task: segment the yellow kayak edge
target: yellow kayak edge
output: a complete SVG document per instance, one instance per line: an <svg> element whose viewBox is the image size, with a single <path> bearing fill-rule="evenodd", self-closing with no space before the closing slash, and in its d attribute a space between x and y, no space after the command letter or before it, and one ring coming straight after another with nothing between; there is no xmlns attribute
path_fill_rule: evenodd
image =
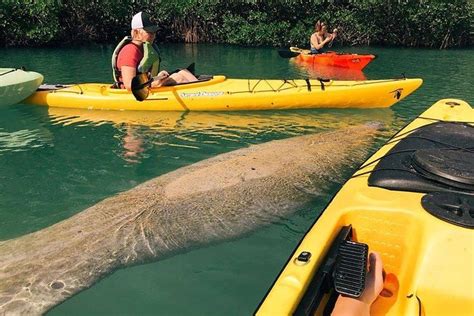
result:
<svg viewBox="0 0 474 316"><path fill-rule="evenodd" d="M465 101L454 99L442 99L433 105L396 134L361 166L333 198L302 239L260 304L256 311L256 315L293 315L314 275L323 261L330 246L342 226L351 225L355 231L356 240L368 244L371 251L376 251L381 254L385 272L391 276L385 285L393 294L388 297L379 296L371 308L371 315L474 315L474 230L447 223L425 211L421 205L421 199L426 193L389 190L384 188L368 186L369 173L375 168L376 163L404 138L415 130L437 121L450 122L458 122L474 125L474 109ZM297 256L305 251L313 254L305 265L297 261ZM315 314L321 314L319 308Z"/></svg>

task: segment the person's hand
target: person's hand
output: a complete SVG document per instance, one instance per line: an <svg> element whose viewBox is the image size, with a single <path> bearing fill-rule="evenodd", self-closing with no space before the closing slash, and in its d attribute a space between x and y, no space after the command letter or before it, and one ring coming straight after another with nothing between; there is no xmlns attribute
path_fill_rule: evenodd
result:
<svg viewBox="0 0 474 316"><path fill-rule="evenodd" d="M337 33L338 31L338 29L336 27L333 31L333 33Z"/></svg>
<svg viewBox="0 0 474 316"><path fill-rule="evenodd" d="M369 258L369 268L366 280L365 288L361 296L357 298L355 298L339 295L331 315L334 316L349 316L358 315L369 316L371 304L374 302L381 292L383 288L383 272L381 256L377 253L370 253Z"/></svg>
<svg viewBox="0 0 474 316"><path fill-rule="evenodd" d="M169 77L169 73L166 71L164 70L159 73L158 74L158 75L153 78L156 80L161 80L165 79Z"/></svg>
<svg viewBox="0 0 474 316"><path fill-rule="evenodd" d="M164 70L160 72L159 72L157 76L153 77L153 80L151 84L151 87L157 87L161 86L165 79L166 79L170 76L168 72Z"/></svg>
<svg viewBox="0 0 474 316"><path fill-rule="evenodd" d="M382 261L381 256L377 253L374 252L369 254L369 269L368 273L366 277L366 285L364 290L362 294L358 299L362 301L370 306L376 299L382 291L384 282L383 277L383 272Z"/></svg>

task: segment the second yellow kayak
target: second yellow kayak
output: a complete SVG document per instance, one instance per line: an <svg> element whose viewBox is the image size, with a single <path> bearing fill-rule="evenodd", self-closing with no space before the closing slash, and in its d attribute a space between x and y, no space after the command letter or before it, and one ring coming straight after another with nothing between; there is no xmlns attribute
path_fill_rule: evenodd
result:
<svg viewBox="0 0 474 316"><path fill-rule="evenodd" d="M474 139L474 110L464 100L444 99L436 103L397 134L362 166L344 185L300 243L258 309L257 315L321 315L324 309L331 311L334 302L331 297L337 295L332 284L345 279L350 286L359 285L358 280L349 274L339 274L334 272L339 261L338 247L343 244L341 237L367 244L370 250L378 252L381 256L386 274L384 286L385 290L371 306L371 315L474 315ZM351 263L344 266L354 268L366 266L353 258Z"/></svg>
<svg viewBox="0 0 474 316"><path fill-rule="evenodd" d="M389 107L408 96L422 84L422 79L399 79L356 81L310 80L303 80L228 79L224 76L213 76L196 82L167 87L153 88L146 100L142 102L136 101L132 93L126 90L112 88L110 84L100 83L91 83L72 85L42 85L37 92L25 101L26 103L45 106L56 107L111 110L191 111L225 111L258 110L302 109L315 108L378 108Z"/></svg>

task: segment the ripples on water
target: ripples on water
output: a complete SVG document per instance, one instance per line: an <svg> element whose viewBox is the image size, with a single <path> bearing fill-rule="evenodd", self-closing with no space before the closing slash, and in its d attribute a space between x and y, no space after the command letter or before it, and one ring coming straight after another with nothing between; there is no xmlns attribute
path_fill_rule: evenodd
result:
<svg viewBox="0 0 474 316"><path fill-rule="evenodd" d="M452 97L461 98L473 104L472 83L473 56L472 51L452 51L370 48L350 48L354 53L374 53L379 56L363 73L339 72L331 74L330 70L306 68L278 56L276 50L265 48L248 48L217 45L162 45L163 68L174 69L196 61L198 73L221 74L238 78L293 78L327 76L342 79L360 79L361 75L370 79L392 78L402 76L424 78L424 86L392 109L370 110L318 110L267 112L214 113L166 113L98 111L47 108L18 105L0 108L0 239L7 239L40 229L68 217L107 197L130 188L149 179L192 163L231 150L280 138L325 131L368 122L384 123L369 150L373 152L396 131L440 98ZM361 162L354 161L325 187L317 188L321 198L294 214L241 239L199 249L154 263L119 271L52 310L50 314L186 314L228 315L251 314L298 241L342 183ZM111 81L110 63L111 46L98 46L85 48L43 49L0 49L3 57L0 67L23 66L44 73L46 83L102 82Z"/></svg>
<svg viewBox="0 0 474 316"><path fill-rule="evenodd" d="M0 131L0 153L7 151L18 151L27 150L31 148L42 147L40 135L40 130L19 130L14 132L6 132Z"/></svg>

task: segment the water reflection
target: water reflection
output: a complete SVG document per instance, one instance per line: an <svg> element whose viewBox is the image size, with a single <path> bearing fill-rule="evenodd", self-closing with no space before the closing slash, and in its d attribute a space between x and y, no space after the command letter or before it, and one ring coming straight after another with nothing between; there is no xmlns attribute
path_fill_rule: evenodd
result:
<svg viewBox="0 0 474 316"><path fill-rule="evenodd" d="M131 126L127 126L126 133L123 138L123 150L124 148L123 156L124 160L130 163L135 163L139 162L140 158L140 154L143 153L144 149L143 144L143 140L140 136L139 132Z"/></svg>
<svg viewBox="0 0 474 316"><path fill-rule="evenodd" d="M350 47L351 53L374 53L379 57L363 71L370 80L398 77L403 73L409 77L423 77L424 85L411 96L390 109L382 110L317 110L279 113L227 114L204 115L197 113L180 114L116 112L111 116L105 111L80 113L76 110L59 113L59 109L16 105L0 113L2 133L15 133L13 137L5 135L10 144L18 144L17 139L28 139L29 144L43 144L43 148L12 147L0 155L0 234L3 239L13 238L51 225L109 196L128 189L153 177L214 155L250 144L372 120L386 122L387 126L378 142L379 146L398 129L440 98L457 97L474 104L472 89L473 50L437 50L404 48ZM326 195L306 210L301 210L291 217L242 239L205 248L153 264L139 266L118 272L51 311L49 315L156 314L184 314L227 315L251 314L307 228L335 192L336 188L322 192ZM160 44L165 70L183 67L194 61L199 74L223 74L233 78L300 78L309 76L307 68L301 68L278 56L276 49L224 45ZM114 46L94 46L87 47L39 48L0 48L0 63L7 67L22 65L44 74L46 83L112 82L110 59ZM142 150L133 159L139 163L127 163L123 141L127 134L127 127L132 130L132 138L139 139ZM219 297L219 306L203 303L210 297ZM176 304L176 297L186 298L188 304ZM162 285L166 285L166 291L161 291Z"/></svg>
<svg viewBox="0 0 474 316"><path fill-rule="evenodd" d="M49 130L43 126L43 125L38 119L25 114L19 111L13 106L0 108L0 115L2 118L2 124L0 128L0 155L9 152L17 152L26 151L46 145L51 143L52 136Z"/></svg>
<svg viewBox="0 0 474 316"><path fill-rule="evenodd" d="M364 73L360 70L347 68L326 66L327 65L322 65L312 62L307 62L294 58L290 59L290 65L300 72L302 76L312 78L325 78L337 80L366 80L367 78Z"/></svg>
<svg viewBox="0 0 474 316"><path fill-rule="evenodd" d="M388 127L392 125L394 118L392 109L375 109L359 110L355 109L335 110L328 109L322 110L246 112L162 112L138 111L99 111L78 109L58 108L48 108L48 114L53 125L72 125L81 127L92 126L111 125L116 129L115 138L119 139L122 145L121 158L130 163L137 163L146 155L148 150L153 147L170 147L201 148L210 144L217 146L231 143L235 143L235 147L241 147L242 143L247 144L257 143L275 138L280 138L341 128L366 122L379 122Z"/></svg>
<svg viewBox="0 0 474 316"><path fill-rule="evenodd" d="M8 151L22 151L27 150L32 148L41 147L41 145L37 142L40 137L40 130L31 130L25 129L11 132L7 132L0 130L0 153Z"/></svg>

